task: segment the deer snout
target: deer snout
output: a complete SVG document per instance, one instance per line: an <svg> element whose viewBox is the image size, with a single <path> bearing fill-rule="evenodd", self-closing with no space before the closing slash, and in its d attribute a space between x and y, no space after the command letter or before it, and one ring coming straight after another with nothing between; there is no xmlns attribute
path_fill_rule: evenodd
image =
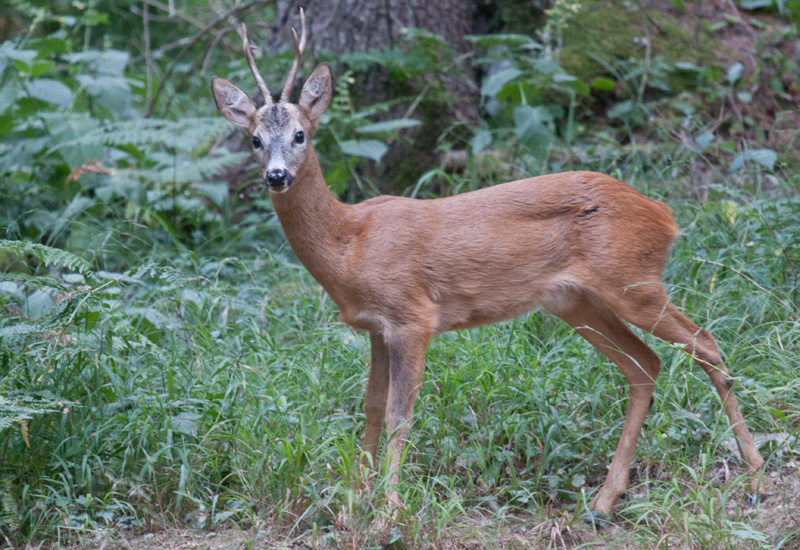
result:
<svg viewBox="0 0 800 550"><path fill-rule="evenodd" d="M272 190L278 190L285 191L292 182L294 178L288 172L288 171L282 168L273 168L268 171L266 178L267 186Z"/></svg>

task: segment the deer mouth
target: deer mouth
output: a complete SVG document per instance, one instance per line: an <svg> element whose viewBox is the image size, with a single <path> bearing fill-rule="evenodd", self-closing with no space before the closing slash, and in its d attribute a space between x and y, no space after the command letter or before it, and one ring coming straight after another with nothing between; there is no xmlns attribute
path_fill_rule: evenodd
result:
<svg viewBox="0 0 800 550"><path fill-rule="evenodd" d="M277 193L283 193L287 191L294 180L293 176L284 171L281 177L267 177L265 183L270 192Z"/></svg>
<svg viewBox="0 0 800 550"><path fill-rule="evenodd" d="M268 189L270 193L281 194L286 192L289 188L289 184L285 184L278 187L275 187L271 185L267 185Z"/></svg>

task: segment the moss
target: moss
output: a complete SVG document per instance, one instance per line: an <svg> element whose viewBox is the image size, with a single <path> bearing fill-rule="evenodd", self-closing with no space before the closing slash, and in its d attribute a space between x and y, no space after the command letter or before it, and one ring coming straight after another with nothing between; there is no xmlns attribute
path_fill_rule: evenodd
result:
<svg viewBox="0 0 800 550"><path fill-rule="evenodd" d="M560 56L561 65L569 72L588 82L594 77L609 74L598 59L609 62L616 57L626 58L633 55L637 56L642 55L634 43L634 38L640 34L641 19L639 14L606 1L587 0L582 3L581 13L569 23L563 32L563 46Z"/></svg>
<svg viewBox="0 0 800 550"><path fill-rule="evenodd" d="M643 16L637 4L632 2L612 2L605 0L583 0L580 14L572 20L563 32L563 48L561 52L561 63L565 70L588 82L599 76L613 76L602 62L613 64L616 59L644 60L645 49L640 40L649 34L651 42L651 59L662 58L667 62L686 61L701 65L711 59L716 59L715 53L721 46L695 17L691 25L684 25L678 16L663 15L670 10L647 9L647 32ZM672 88L681 89L693 85L695 74L675 71L666 79Z"/></svg>

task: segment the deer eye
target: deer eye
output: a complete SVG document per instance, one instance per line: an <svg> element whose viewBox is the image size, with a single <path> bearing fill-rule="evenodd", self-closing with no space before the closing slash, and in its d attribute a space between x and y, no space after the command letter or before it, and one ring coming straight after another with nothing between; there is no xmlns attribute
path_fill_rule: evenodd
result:
<svg viewBox="0 0 800 550"><path fill-rule="evenodd" d="M257 136L253 136L252 139L253 147L256 148L260 148L261 146L261 141Z"/></svg>
<svg viewBox="0 0 800 550"><path fill-rule="evenodd" d="M295 135L295 142L299 144L303 143L305 139L304 132L300 131L298 131Z"/></svg>

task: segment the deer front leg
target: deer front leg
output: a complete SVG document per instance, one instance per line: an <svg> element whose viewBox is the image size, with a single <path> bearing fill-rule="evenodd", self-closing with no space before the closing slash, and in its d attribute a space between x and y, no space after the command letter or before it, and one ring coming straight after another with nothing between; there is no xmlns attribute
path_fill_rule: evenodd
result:
<svg viewBox="0 0 800 550"><path fill-rule="evenodd" d="M393 505L402 508L396 489L399 479L399 471L406 437L410 427L410 421L422 376L426 351L430 336L430 331L416 330L405 328L399 331L393 331L391 339L388 343L389 361L389 384L385 416L385 421L389 438L387 453L390 481L387 497Z"/></svg>
<svg viewBox="0 0 800 550"><path fill-rule="evenodd" d="M362 466L377 470L377 456L378 446L386 409L389 386L389 351L382 335L373 331L370 335L371 339L371 364L364 405L366 420L366 426L364 438L363 454L361 460Z"/></svg>

